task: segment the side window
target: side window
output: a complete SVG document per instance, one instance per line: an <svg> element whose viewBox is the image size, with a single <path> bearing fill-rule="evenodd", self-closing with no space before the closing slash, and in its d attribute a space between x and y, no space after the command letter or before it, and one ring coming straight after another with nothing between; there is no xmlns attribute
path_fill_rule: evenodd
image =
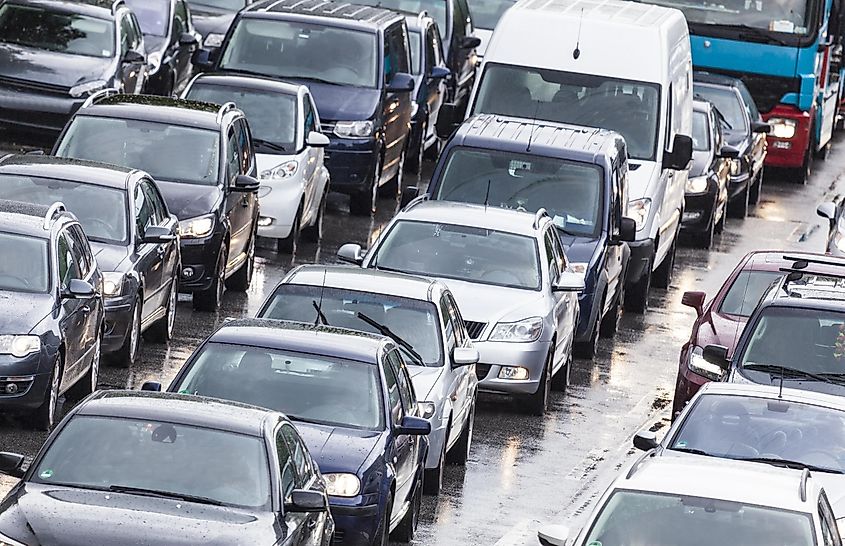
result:
<svg viewBox="0 0 845 546"><path fill-rule="evenodd" d="M286 424L282 426L282 433L286 439L292 455L292 460L296 473L296 488L304 488L308 486L313 474L313 470L311 466L307 450L303 444L292 426Z"/></svg>
<svg viewBox="0 0 845 546"><path fill-rule="evenodd" d="M423 74L429 74L431 70L439 60L439 57L437 53L438 43L436 34L437 34L436 28L433 25L428 27L425 37L425 65L423 68Z"/></svg>
<svg viewBox="0 0 845 546"><path fill-rule="evenodd" d="M139 237L143 236L147 228L155 224L155 217L153 207L142 188L142 184L135 185L133 202L134 206L134 214L136 226L136 232Z"/></svg>
<svg viewBox="0 0 845 546"><path fill-rule="evenodd" d="M296 486L296 474L292 455L289 447L285 439L284 428L279 428L276 434L276 446L279 463L279 472L281 483L281 488L282 498L287 500Z"/></svg>
<svg viewBox="0 0 845 546"><path fill-rule="evenodd" d="M120 35L120 44L121 56L132 49L133 49L132 42L132 24L128 13L124 13L120 18L118 31Z"/></svg>
<svg viewBox="0 0 845 546"><path fill-rule="evenodd" d="M469 337L464 324L457 304L451 294L445 295L448 303L448 311L453 324L456 337L456 341L459 346L465 346L469 340Z"/></svg>
<svg viewBox="0 0 845 546"><path fill-rule="evenodd" d="M405 32L405 27L401 25L394 25L385 32L384 65L385 84L389 84L392 80L396 73L403 72L408 74L410 63L408 41Z"/></svg>
<svg viewBox="0 0 845 546"><path fill-rule="evenodd" d="M88 240L82 229L79 225L73 225L68 228L68 232L71 238L73 255L75 260L78 264L80 274L81 278L86 279L89 275L94 266L94 260Z"/></svg>
<svg viewBox="0 0 845 546"><path fill-rule="evenodd" d="M558 270L562 272L568 269L568 263L564 249L564 246L560 238L560 235L556 228L552 228L551 232L553 240L553 248L555 252Z"/></svg>
<svg viewBox="0 0 845 546"><path fill-rule="evenodd" d="M667 111L665 133L664 148L668 150L672 146L673 130L673 112L674 106L673 87L670 83L667 94Z"/></svg>
<svg viewBox="0 0 845 546"><path fill-rule="evenodd" d="M842 544L835 518L826 496L823 492L820 497L818 507L821 518L822 542L824 546L841 546Z"/></svg>
<svg viewBox="0 0 845 546"><path fill-rule="evenodd" d="M164 224L168 218L167 210L159 194L150 181L145 179L141 181L140 185L142 188L145 198L148 202L153 215L153 224L159 226Z"/></svg>
<svg viewBox="0 0 845 546"><path fill-rule="evenodd" d="M434 51L433 64L440 65L443 61L444 55L440 31L435 22L429 29L429 33L431 34L431 41Z"/></svg>
<svg viewBox="0 0 845 546"><path fill-rule="evenodd" d="M173 40L177 42L180 40L182 34L189 32L189 17L187 7L184 0L177 0L174 11L173 28Z"/></svg>
<svg viewBox="0 0 845 546"><path fill-rule="evenodd" d="M446 338L447 348L450 353L457 345L457 337L455 325L453 321L451 313L449 311L449 299L444 295L441 299L440 305L441 311L441 319L443 323Z"/></svg>
<svg viewBox="0 0 845 546"><path fill-rule="evenodd" d="M73 241L67 232L62 232L58 237L57 245L60 283L63 288L66 288L72 279L81 279L78 263L75 258L72 245Z"/></svg>
<svg viewBox="0 0 845 546"><path fill-rule="evenodd" d="M396 426L400 425L405 413L402 404L398 381L396 374L386 357L382 359L381 365L385 376L387 389L388 393L390 418L393 425Z"/></svg>
<svg viewBox="0 0 845 546"><path fill-rule="evenodd" d="M307 135L311 132L318 131L315 112L311 103L310 97L306 95L304 98L304 131L303 135L307 138Z"/></svg>
<svg viewBox="0 0 845 546"><path fill-rule="evenodd" d="M237 137L233 128L230 128L227 139L226 158L226 171L227 181L229 184L233 184L235 179L238 175L242 174L240 170L242 163L240 155L241 153Z"/></svg>
<svg viewBox="0 0 845 546"><path fill-rule="evenodd" d="M241 169L241 174L247 174L251 172L252 166L253 149L251 139L248 123L244 117L236 121L235 126L238 150L240 155Z"/></svg>
<svg viewBox="0 0 845 546"><path fill-rule="evenodd" d="M400 397L406 414L414 412L416 405L416 400L410 378L403 360L398 350L393 349L388 355L388 361L394 372L398 383Z"/></svg>
<svg viewBox="0 0 845 546"><path fill-rule="evenodd" d="M556 243L552 230L557 229L553 227L548 227L544 235L544 241L546 256L548 263L550 281L554 282L559 276L560 271L559 268L558 259L555 247Z"/></svg>
<svg viewBox="0 0 845 546"><path fill-rule="evenodd" d="M621 208L620 210L619 204L622 199L620 192L621 185L620 180L620 170L618 166L614 164L611 175L611 189L613 196L613 205L610 212L610 231L614 237L619 235L619 227Z"/></svg>

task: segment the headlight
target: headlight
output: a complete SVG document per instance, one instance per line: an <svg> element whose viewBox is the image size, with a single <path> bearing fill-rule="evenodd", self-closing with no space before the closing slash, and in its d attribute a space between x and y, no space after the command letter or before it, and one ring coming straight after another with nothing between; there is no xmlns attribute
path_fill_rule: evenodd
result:
<svg viewBox="0 0 845 546"><path fill-rule="evenodd" d="M686 183L685 192L692 194L697 194L706 192L708 185L708 178L705 176L701 176L697 177L690 177Z"/></svg>
<svg viewBox="0 0 845 546"><path fill-rule="evenodd" d="M6 354L21 358L40 350L40 337L31 335L0 335L0 354Z"/></svg>
<svg viewBox="0 0 845 546"><path fill-rule="evenodd" d="M721 379L724 371L716 365L706 361L703 356L701 347L695 347L690 354L688 361L688 366L690 370L697 374L712 380L717 381Z"/></svg>
<svg viewBox="0 0 845 546"><path fill-rule="evenodd" d="M26 546L25 544L16 540L12 539L1 533L0 534L0 546Z"/></svg>
<svg viewBox="0 0 845 546"><path fill-rule="evenodd" d="M148 55L147 62L148 70L150 74L156 73L159 69L162 61L162 52L155 52Z"/></svg>
<svg viewBox="0 0 845 546"><path fill-rule="evenodd" d="M89 82L83 83L75 86L70 89L69 94L74 98L80 98L89 95L106 87L107 82L102 80L95 80Z"/></svg>
<svg viewBox="0 0 845 546"><path fill-rule="evenodd" d="M124 275L118 272L102 272L103 280L103 295L106 297L112 297L119 296L122 292L123 289Z"/></svg>
<svg viewBox="0 0 845 546"><path fill-rule="evenodd" d="M589 263L570 263L569 268L572 272L577 273L582 275L586 275L587 270Z"/></svg>
<svg viewBox="0 0 845 546"><path fill-rule="evenodd" d="M186 220L179 222L179 228L180 236L186 238L199 238L207 236L213 231L214 225L214 215L206 215L208 216L199 217Z"/></svg>
<svg viewBox="0 0 845 546"><path fill-rule="evenodd" d="M498 323L494 329L489 339L493 341L520 342L530 342L535 341L539 338L543 328L543 320L539 317L533 317L518 322L508 323Z"/></svg>
<svg viewBox="0 0 845 546"><path fill-rule="evenodd" d="M355 497L360 491L361 487L361 483L358 477L354 474L342 473L324 474L327 487L327 494L332 496L347 497Z"/></svg>
<svg viewBox="0 0 845 546"><path fill-rule="evenodd" d="M785 139L790 139L794 137L796 130L797 122L791 119L777 118L771 118L767 121L771 127L770 135L776 138Z"/></svg>
<svg viewBox="0 0 845 546"><path fill-rule="evenodd" d="M205 38L203 42L203 46L207 48L218 48L222 46L226 34L213 33L209 33Z"/></svg>
<svg viewBox="0 0 845 546"><path fill-rule="evenodd" d="M425 419L429 419L434 415L436 411L436 407L434 403L429 401L422 401L418 403L418 407L421 417Z"/></svg>
<svg viewBox="0 0 845 546"><path fill-rule="evenodd" d="M628 202L628 207L627 216L635 220L636 226L636 230L639 231L644 228L649 216L650 208L652 203L650 198L643 198Z"/></svg>
<svg viewBox="0 0 845 546"><path fill-rule="evenodd" d="M260 178L266 180L280 180L291 177L298 171L298 162L295 160L291 160L267 170L260 172Z"/></svg>
<svg viewBox="0 0 845 546"><path fill-rule="evenodd" d="M372 121L367 120L365 121L340 121L336 123L334 133L336 136L344 138L362 138L371 136L373 133L374 125Z"/></svg>

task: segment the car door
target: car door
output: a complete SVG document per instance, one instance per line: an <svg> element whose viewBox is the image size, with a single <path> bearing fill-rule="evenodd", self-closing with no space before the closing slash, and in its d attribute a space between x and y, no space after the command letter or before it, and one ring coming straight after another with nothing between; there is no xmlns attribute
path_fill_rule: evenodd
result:
<svg viewBox="0 0 845 546"><path fill-rule="evenodd" d="M395 477L395 495L390 518L392 522L403 508L404 503L408 501L416 468L416 455L419 441L415 436L401 435L394 434L392 440L393 447L388 456L388 462L393 464ZM393 348L388 354L381 357L381 365L385 378L389 404L391 424L394 430L401 425L402 421L407 414L407 405L403 401L402 389L400 385L401 366L396 364L402 360Z"/></svg>
<svg viewBox="0 0 845 546"><path fill-rule="evenodd" d="M147 229L156 225L156 217L154 207L143 188L143 184L140 182L134 186L132 193L133 198L134 236L136 242L133 255L135 271L141 280L143 302L141 315L143 324L159 310L163 275L164 254L160 250L161 245L152 243L144 243L143 238Z"/></svg>
<svg viewBox="0 0 845 546"><path fill-rule="evenodd" d="M556 344L554 348L555 367L562 365L566 354L566 348L570 346L571 338L575 332L573 301L573 293L551 291L551 297L554 301L553 312L556 328ZM553 224L548 223L543 233L543 239L545 251L546 267L548 271L550 287L555 284L566 267L564 256L556 228ZM603 313L603 309L599 308L597 313Z"/></svg>
<svg viewBox="0 0 845 546"><path fill-rule="evenodd" d="M156 243L156 252L160 258L159 283L157 284L154 304L159 309L166 309L172 283L177 282L178 277L179 251L178 242L175 236L172 241ZM177 222L169 213L164 200L152 180L144 178L140 183L145 199L149 204L153 213L153 225L170 230L175 235Z"/></svg>
<svg viewBox="0 0 845 546"><path fill-rule="evenodd" d="M284 508L290 503L292 492L298 488L297 483L300 479L297 473L292 450L286 438L286 434L282 427L287 424L283 423L278 426L274 432L276 457L278 466L280 500ZM308 527L307 529L308 514L297 512L289 512L285 511L284 516L285 532L286 538L282 545L287 546L296 546L307 544Z"/></svg>
<svg viewBox="0 0 845 546"><path fill-rule="evenodd" d="M382 179L393 177L398 171L400 159L404 149L409 130L411 92L390 92L385 90L385 99L383 103L382 119L384 120L384 158ZM410 74L409 44L404 23L396 23L384 31L384 75L385 89L390 85L395 75L399 73Z"/></svg>
<svg viewBox="0 0 845 546"><path fill-rule="evenodd" d="M130 94L139 94L146 80L145 55L141 30L134 15L128 10L123 10L119 17L118 30L120 37L120 53L119 80L121 84L121 91ZM140 57L134 61L126 58L129 52L139 53Z"/></svg>
<svg viewBox="0 0 845 546"><path fill-rule="evenodd" d="M61 302L61 311L62 317L59 321L65 343L65 354L64 371L60 390L64 390L70 386L82 370L82 362L85 352L87 339L86 332L87 318L91 311L90 302L82 299L62 297ZM71 281L75 279L83 280L80 268L79 250L74 248L74 239L65 227L58 235L56 247L60 289L63 294L69 287Z"/></svg>
<svg viewBox="0 0 845 546"><path fill-rule="evenodd" d="M198 41L194 44L182 44L182 37L188 35L193 35L194 33L190 17L190 11L185 0L175 0L172 22L172 43L174 59L174 66L176 79L174 82L174 92L179 93L187 83L191 75L191 58L193 53L197 46Z"/></svg>
<svg viewBox="0 0 845 546"><path fill-rule="evenodd" d="M318 482L318 474L307 448L294 428L290 424L284 423L280 429L289 447L295 471L295 489L321 491ZM314 545L321 545L323 535L322 531L329 513L324 511L304 514L303 522L304 526L301 544Z"/></svg>
<svg viewBox="0 0 845 546"><path fill-rule="evenodd" d="M306 141L310 132L318 132L316 113L309 94L305 93L302 97L303 124L302 129L304 148L303 159L303 181L305 186L303 195L305 216L305 221L309 223L316 214L321 195L317 196L318 188L318 178L319 170L322 165L322 159L323 149L309 146Z"/></svg>
<svg viewBox="0 0 845 546"><path fill-rule="evenodd" d="M84 361L83 369L80 373L85 370L90 362L99 339L102 314L103 316L102 303L100 296L96 295L83 300L82 308L84 323L84 334L81 340L82 357ZM68 232L71 238L71 244L75 262L79 264L79 269L81 278L96 288L100 285L99 273L88 239L80 225L74 224L68 227Z"/></svg>
<svg viewBox="0 0 845 546"><path fill-rule="evenodd" d="M436 67L446 67L443 55L439 29L437 28L436 23L432 23L426 30L424 38L425 63L426 63L424 74L427 79L426 86L428 93L427 101L428 103L429 121L426 135L424 135L424 142L436 133L436 125L440 109L446 99L448 92L447 80L442 78L435 80L430 77L432 69Z"/></svg>
<svg viewBox="0 0 845 546"><path fill-rule="evenodd" d="M450 395L453 402L453 423L447 445L452 445L460 435L468 418L471 414L471 409L474 397L474 392L477 381L475 373L475 365L453 367L449 372L451 378ZM472 343L459 310L457 303L450 292L444 292L441 304L448 315L451 329L454 333L456 347L472 347Z"/></svg>
<svg viewBox="0 0 845 546"><path fill-rule="evenodd" d="M234 122L227 132L226 156L227 194L226 208L230 231L229 235L230 239L228 262L237 267L244 259L252 232L253 217L257 204L254 192L247 192L233 191L237 176L249 173L252 167L249 162L254 163L254 155L250 157L251 142L242 117Z"/></svg>

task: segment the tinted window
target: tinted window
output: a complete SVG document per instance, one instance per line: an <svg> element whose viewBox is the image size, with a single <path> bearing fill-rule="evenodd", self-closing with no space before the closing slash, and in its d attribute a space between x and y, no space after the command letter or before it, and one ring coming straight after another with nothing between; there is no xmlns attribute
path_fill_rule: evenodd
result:
<svg viewBox="0 0 845 546"><path fill-rule="evenodd" d="M312 473L309 459L310 455L292 426L286 424L282 426L282 431L290 447L293 461L296 471L297 480L296 485L297 488L306 488L312 476Z"/></svg>
<svg viewBox="0 0 845 546"><path fill-rule="evenodd" d="M384 56L384 69L385 83L389 85L396 73L409 73L410 71L407 40L404 31L404 27L397 25L392 27L385 33Z"/></svg>
<svg viewBox="0 0 845 546"><path fill-rule="evenodd" d="M473 23L476 28L491 30L495 28L499 20L506 10L514 4L516 0L472 0L471 9L473 19Z"/></svg>
<svg viewBox="0 0 845 546"><path fill-rule="evenodd" d="M190 31L190 17L188 12L187 5L183 0L178 0L176 3L176 7L174 17L174 39L178 41L182 34Z"/></svg>
<svg viewBox="0 0 845 546"><path fill-rule="evenodd" d="M170 218L165 204L162 198L152 183L147 180L142 180L140 185L153 211L153 223L156 225L162 225Z"/></svg>
<svg viewBox="0 0 845 546"><path fill-rule="evenodd" d="M228 136L226 150L226 178L229 183L233 184L236 177L240 174L242 174L241 169L242 164L241 157L241 150L237 135L234 130L230 129Z"/></svg>
<svg viewBox="0 0 845 546"><path fill-rule="evenodd" d="M757 305L766 289L782 274L778 272L764 271L742 271L737 276L724 298L719 309L720 313L749 317Z"/></svg>
<svg viewBox="0 0 845 546"><path fill-rule="evenodd" d="M546 254L546 258L548 263L550 279L553 281L556 280L560 272L558 266L555 248L556 242L553 236L553 228L548 228L544 236L544 241Z"/></svg>
<svg viewBox="0 0 845 546"><path fill-rule="evenodd" d="M155 219L155 214L153 206L143 191L139 184L134 191L133 207L136 227L136 233L141 238L148 228L156 224Z"/></svg>
<svg viewBox="0 0 845 546"><path fill-rule="evenodd" d="M75 243L67 233L61 233L57 241L58 259L60 284L64 288L68 287L71 280L82 278L77 258L78 252L75 248Z"/></svg>
<svg viewBox="0 0 845 546"><path fill-rule="evenodd" d="M395 370L390 364L386 357L382 363L382 368L385 376L389 402L389 409L391 420L394 426L400 425L405 414L402 405L402 399Z"/></svg>
<svg viewBox="0 0 845 546"><path fill-rule="evenodd" d="M94 266L94 259L91 253L88 241L85 235L79 225L72 225L68 227L67 232L72 240L72 244L75 255L75 260L79 267L81 278L86 279L90 273Z"/></svg>
<svg viewBox="0 0 845 546"><path fill-rule="evenodd" d="M699 151L706 151L711 149L709 133L709 115L705 112L699 111L695 111L693 115L692 135L693 143L693 149Z"/></svg>
<svg viewBox="0 0 845 546"><path fill-rule="evenodd" d="M712 103L722 116L730 129L742 131L747 129L746 110L739 96L732 88L722 87L717 87L695 83L694 88L695 94L704 98Z"/></svg>
<svg viewBox="0 0 845 546"><path fill-rule="evenodd" d="M25 5L5 3L0 6L0 41L33 48L94 57L113 57L115 48L114 25L112 21L63 12L52 11L43 7L31 4Z"/></svg>
<svg viewBox="0 0 845 546"><path fill-rule="evenodd" d="M408 376L406 368L398 350L393 350L388 355L388 361L396 376L399 392L403 407L406 413L412 413L416 406L416 401L410 379Z"/></svg>
<svg viewBox="0 0 845 546"><path fill-rule="evenodd" d="M136 16L142 32L145 34L162 37L167 35L170 27L170 0L126 0L128 5Z"/></svg>
<svg viewBox="0 0 845 546"><path fill-rule="evenodd" d="M296 482L297 478L290 446L285 437L285 430L280 427L277 432L276 437L276 443L277 455L279 459L279 469L281 484L281 490L283 498L287 500L296 487Z"/></svg>
<svg viewBox="0 0 845 546"><path fill-rule="evenodd" d="M411 69L413 74L422 74L421 59L423 55L421 34L417 31L408 31L409 45L409 50L411 61ZM426 42L426 49L428 49L428 45Z"/></svg>
<svg viewBox="0 0 845 546"><path fill-rule="evenodd" d="M310 98L310 96L306 95L303 100L304 104L303 106L304 110L304 123L305 131L304 135L307 136L311 132L319 131L317 116L315 109Z"/></svg>
<svg viewBox="0 0 845 546"><path fill-rule="evenodd" d="M48 245L47 240L0 232L0 256L14 256L15 260L7 259L0 260L0 290L6 290L22 292L46 292L49 286Z"/></svg>

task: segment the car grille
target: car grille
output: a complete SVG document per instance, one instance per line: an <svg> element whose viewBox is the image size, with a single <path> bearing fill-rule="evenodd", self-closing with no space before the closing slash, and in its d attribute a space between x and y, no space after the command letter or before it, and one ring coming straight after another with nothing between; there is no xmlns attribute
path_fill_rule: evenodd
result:
<svg viewBox="0 0 845 546"><path fill-rule="evenodd" d="M492 365L486 364L480 364L480 363L475 366L477 378L481 380L485 379L490 371Z"/></svg>
<svg viewBox="0 0 845 546"><path fill-rule="evenodd" d="M337 529L336 527L332 539L332 546L338 546L342 545L345 539L345 531L342 529Z"/></svg>
<svg viewBox="0 0 845 546"><path fill-rule="evenodd" d="M20 91L26 91L51 94L59 95L69 97L69 88L62 86L30 81L7 77L0 77L0 86L14 89Z"/></svg>
<svg viewBox="0 0 845 546"><path fill-rule="evenodd" d="M465 325L469 335L471 339L475 340L478 339L486 326L486 323L481 322L465 321Z"/></svg>

